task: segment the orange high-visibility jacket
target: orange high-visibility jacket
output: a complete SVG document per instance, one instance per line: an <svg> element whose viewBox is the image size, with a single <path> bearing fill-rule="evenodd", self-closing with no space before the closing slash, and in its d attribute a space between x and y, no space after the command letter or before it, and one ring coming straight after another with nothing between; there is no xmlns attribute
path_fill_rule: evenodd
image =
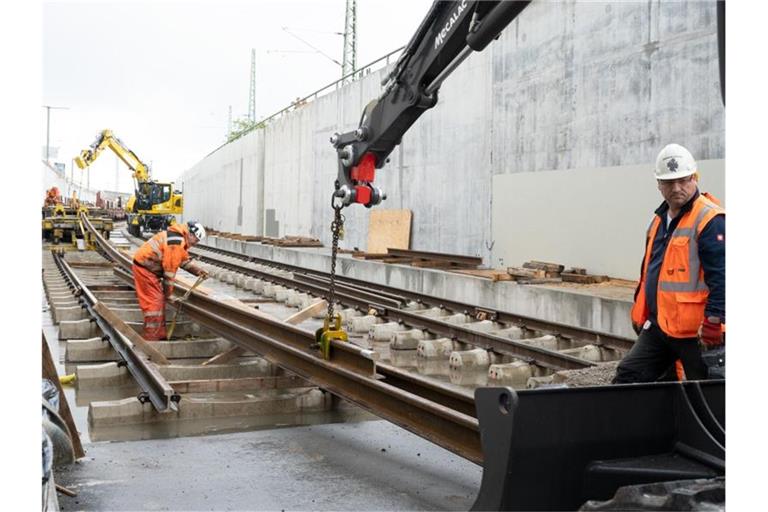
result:
<svg viewBox="0 0 768 512"><path fill-rule="evenodd" d="M186 236L188 232L187 224L177 223L171 226L165 231L158 232L138 249L134 255L134 261L139 265L158 275L169 279L173 279L179 267L186 269L192 264L188 251Z"/></svg>
<svg viewBox="0 0 768 512"><path fill-rule="evenodd" d="M706 193L700 195L694 202L690 211L684 214L673 233L664 254L660 271L657 292L657 319L659 327L670 337L679 338L695 338L704 317L704 313L710 289L706 286L698 254L698 238L701 232L716 215L725 213L716 198ZM631 312L632 323L641 327L648 318L645 281L653 243L662 218L655 214L647 233L646 249L639 286Z"/></svg>

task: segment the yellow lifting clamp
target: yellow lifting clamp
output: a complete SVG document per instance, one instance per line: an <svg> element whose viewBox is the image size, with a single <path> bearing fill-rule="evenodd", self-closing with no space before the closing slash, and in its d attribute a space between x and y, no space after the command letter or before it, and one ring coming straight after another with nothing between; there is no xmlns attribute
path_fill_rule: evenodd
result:
<svg viewBox="0 0 768 512"><path fill-rule="evenodd" d="M323 327L318 329L315 334L316 342L313 346L319 349L323 359L328 360L330 359L331 340L335 339L346 342L348 341L348 336L341 326L341 314L334 314L332 319L333 321L333 329L330 324L331 318L326 316Z"/></svg>

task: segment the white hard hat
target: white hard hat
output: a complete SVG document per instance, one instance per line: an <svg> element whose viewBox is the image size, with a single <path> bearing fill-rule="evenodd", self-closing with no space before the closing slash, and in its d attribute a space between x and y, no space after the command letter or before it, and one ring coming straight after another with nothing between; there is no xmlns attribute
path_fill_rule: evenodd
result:
<svg viewBox="0 0 768 512"><path fill-rule="evenodd" d="M678 144L671 143L665 146L657 156L655 168L655 177L660 180L672 180L689 176L697 172L697 164L690 152L684 147Z"/></svg>
<svg viewBox="0 0 768 512"><path fill-rule="evenodd" d="M196 221L190 221L187 223L190 231L200 242L205 238L206 234L205 230L203 226L200 222Z"/></svg>

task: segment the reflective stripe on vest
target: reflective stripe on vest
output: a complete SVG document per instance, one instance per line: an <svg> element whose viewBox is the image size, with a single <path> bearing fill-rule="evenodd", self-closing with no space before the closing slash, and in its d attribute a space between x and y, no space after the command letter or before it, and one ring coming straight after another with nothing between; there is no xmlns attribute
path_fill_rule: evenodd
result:
<svg viewBox="0 0 768 512"><path fill-rule="evenodd" d="M700 195L694 203L691 209L682 216L671 236L664 253L660 269L656 295L657 311L657 320L660 328L669 336L679 338L695 337L703 317L709 290L704 280L698 253L698 237L706 225L718 214L724 214L724 210L706 196ZM647 234L647 244L638 291L632 309L632 320L634 324L641 325L647 320L648 314L645 290L645 281L653 244L662 219L655 215ZM686 279L674 279L682 274ZM683 253L683 245L687 245L687 251Z"/></svg>

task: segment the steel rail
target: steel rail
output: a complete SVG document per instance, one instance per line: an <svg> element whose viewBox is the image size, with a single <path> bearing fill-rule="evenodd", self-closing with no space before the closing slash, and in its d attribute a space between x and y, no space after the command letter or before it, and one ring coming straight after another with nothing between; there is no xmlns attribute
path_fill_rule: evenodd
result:
<svg viewBox="0 0 768 512"><path fill-rule="evenodd" d="M479 332L467 327L446 322L439 319L400 309L400 302L387 297L380 297L369 291L364 293L349 286L346 291L336 291L336 299L344 305L366 310L375 309L379 315L412 327L422 329L438 336L454 339L488 350L525 360L530 363L555 370L580 369L597 365L596 363L548 349L537 347L499 336L483 332ZM307 280L286 278L234 263L221 261L201 254L197 250L194 255L202 261L212 263L247 275L256 276L264 280L305 291L326 298L328 289L326 284L314 284L310 282L313 276L308 276ZM394 307L386 303L395 303Z"/></svg>
<svg viewBox="0 0 768 512"><path fill-rule="evenodd" d="M413 375L407 375L395 368L375 363L373 353L349 343L332 340L332 360L323 360L311 346L316 342L312 333L267 317L255 310L221 302L198 291L193 291L184 304L185 314L215 333L310 381L314 384L459 455L478 464L483 463L478 421L474 416L474 400L470 395L434 385ZM115 274L127 282L133 281L130 272L122 268L115 268ZM181 293L186 289L176 283L175 294Z"/></svg>
<svg viewBox="0 0 768 512"><path fill-rule="evenodd" d="M470 394L442 387L416 376L387 365L376 365L373 352L339 340L332 340L332 356L330 360L323 360L312 347L316 340L312 333L270 318L251 308L225 303L196 290L189 295L184 305L186 315L221 336L308 380L314 384L461 456L478 464L483 460L478 420L475 416L474 399ZM114 269L115 274L129 285L133 283L130 260L110 246L104 238L96 235L96 242L106 254L114 257L117 265ZM177 280L174 284L174 295L181 295L189 289Z"/></svg>
<svg viewBox="0 0 768 512"><path fill-rule="evenodd" d="M337 281L353 286L363 287L372 293L386 293L434 307L443 307L453 311L465 313L478 318L482 317L499 322L512 324L528 329L554 335L567 340L579 340L616 350L629 351L634 345L634 340L604 332L543 320L508 312L478 306L453 300L435 297L412 291L344 276L336 276ZM294 272L294 274L310 275L327 280L329 275L325 272L272 261L262 258L244 255L240 253L206 245L200 245L194 250L205 250L242 259L249 262L258 263Z"/></svg>
<svg viewBox="0 0 768 512"><path fill-rule="evenodd" d="M161 412L170 410L175 411L180 397L167 382L154 365L148 360L147 356L136 351L128 336L115 325L116 314L103 304L98 301L96 297L59 253L53 252L54 260L60 271L92 318L102 331L112 347L125 363L128 370L142 390L141 400L148 399L157 411Z"/></svg>

